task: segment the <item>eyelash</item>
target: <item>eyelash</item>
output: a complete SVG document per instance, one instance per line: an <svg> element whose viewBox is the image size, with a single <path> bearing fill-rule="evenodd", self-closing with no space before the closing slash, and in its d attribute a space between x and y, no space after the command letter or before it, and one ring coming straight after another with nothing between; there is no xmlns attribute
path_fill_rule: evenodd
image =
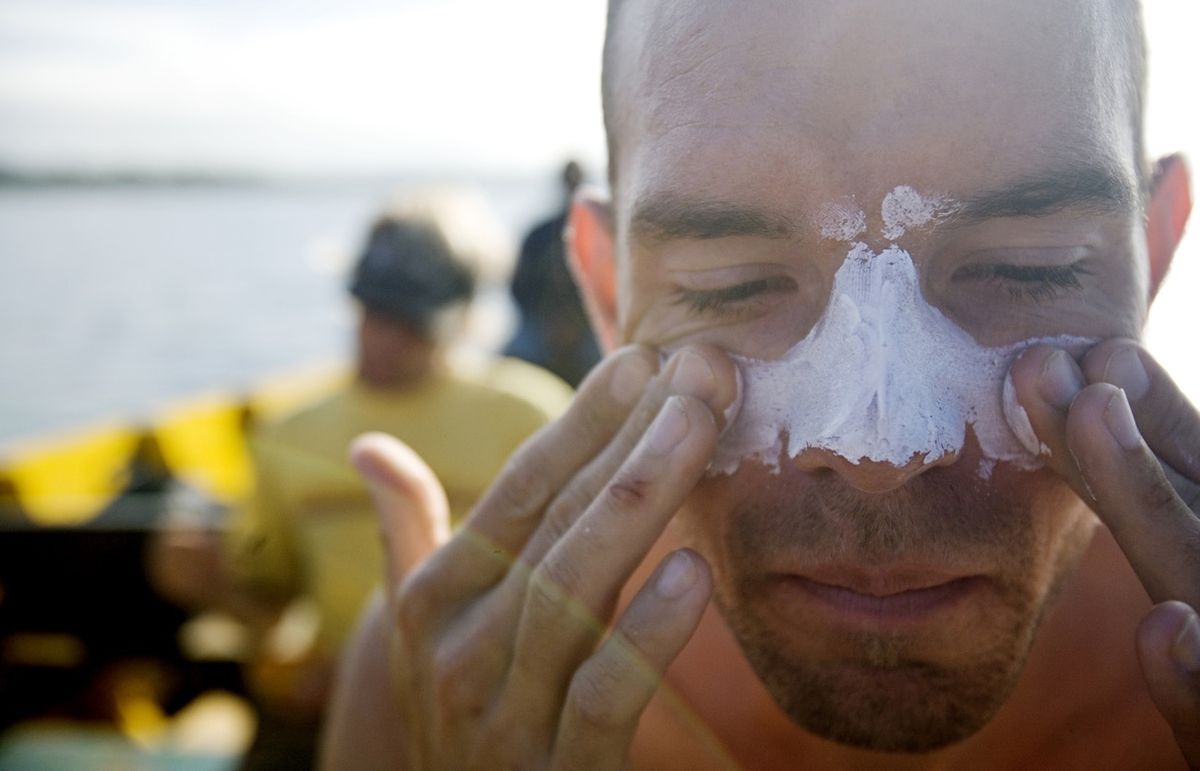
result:
<svg viewBox="0 0 1200 771"><path fill-rule="evenodd" d="M1004 285L1014 301L1030 300L1034 302L1054 301L1064 293L1082 290L1080 277L1092 274L1082 263L1074 263L1069 265L1045 266L1006 265L1002 264L972 266L959 271L958 279L980 279ZM795 282L788 278L778 277L758 280L716 290L694 290L678 287L674 291L674 303L685 306L694 314L726 317L743 316L755 309L741 305L743 301L766 294L796 290Z"/></svg>
<svg viewBox="0 0 1200 771"><path fill-rule="evenodd" d="M678 287L674 290L674 303L686 306L689 311L701 315L726 316L739 316L754 310L754 306L745 306L743 301L768 294L794 291L797 287L792 279L784 277L774 277L749 282L715 290L695 290Z"/></svg>
<svg viewBox="0 0 1200 771"><path fill-rule="evenodd" d="M1063 293L1082 289L1080 277L1092 274L1083 264L1077 262L1069 265L1041 266L1006 265L1002 264L973 266L960 272L960 278L983 279L991 283L1003 284L1014 301L1029 300L1036 302L1057 300Z"/></svg>

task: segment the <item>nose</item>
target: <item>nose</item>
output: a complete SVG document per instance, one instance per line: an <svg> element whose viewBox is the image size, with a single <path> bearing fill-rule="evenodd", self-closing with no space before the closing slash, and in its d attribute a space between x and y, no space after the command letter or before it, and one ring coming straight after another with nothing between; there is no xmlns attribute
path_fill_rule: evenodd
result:
<svg viewBox="0 0 1200 771"><path fill-rule="evenodd" d="M901 465L888 462L874 461L864 458L853 461L827 450L810 450L801 454L795 462L805 471L831 470L857 490L867 493L886 493L900 488L916 477L935 467L950 465L958 460L958 453L952 452L939 455L915 455L907 462Z"/></svg>

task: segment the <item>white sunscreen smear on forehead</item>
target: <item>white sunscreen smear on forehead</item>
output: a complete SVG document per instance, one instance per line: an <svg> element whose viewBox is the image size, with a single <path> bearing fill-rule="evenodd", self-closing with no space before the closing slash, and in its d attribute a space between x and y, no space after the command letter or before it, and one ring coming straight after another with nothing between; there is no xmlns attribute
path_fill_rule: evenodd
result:
<svg viewBox="0 0 1200 771"><path fill-rule="evenodd" d="M881 209L883 224L882 235L886 240L895 241L905 235L908 229L926 225L945 212L949 202L943 197L925 197L909 186L899 186L885 196Z"/></svg>
<svg viewBox="0 0 1200 771"><path fill-rule="evenodd" d="M736 419L721 438L711 472L732 473L746 459L777 468L783 454L793 458L810 447L828 451L855 463L866 460L902 466L919 457L929 462L962 451L970 424L984 454L979 473L987 478L997 461L1009 461L1023 468L1037 468L1040 447L1010 385L1005 387L1006 372L1019 353L1038 342L1074 348L1092 341L1070 336L1034 339L999 348L984 347L923 298L911 255L894 244L878 255L863 243L855 243L835 276L832 294L825 311L808 335L778 360L766 361L735 356L742 379L741 407ZM917 226L920 214L902 219L908 227ZM925 223L936 215L935 203L921 210L931 212ZM1014 434L1005 411L1021 430Z"/></svg>
<svg viewBox="0 0 1200 771"><path fill-rule="evenodd" d="M824 238L843 241L851 241L861 235L867 229L865 212L855 204L852 199L848 197L823 206L818 215L817 222Z"/></svg>

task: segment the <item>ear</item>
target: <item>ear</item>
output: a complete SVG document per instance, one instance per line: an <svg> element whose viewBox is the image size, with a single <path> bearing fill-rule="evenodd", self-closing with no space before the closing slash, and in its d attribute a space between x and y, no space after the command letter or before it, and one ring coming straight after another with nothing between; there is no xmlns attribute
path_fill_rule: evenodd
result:
<svg viewBox="0 0 1200 771"><path fill-rule="evenodd" d="M575 194L570 208L569 223L565 236L569 264L586 306L595 333L605 351L613 351L619 344L616 284L616 262L611 205L602 195L593 189L581 189Z"/></svg>
<svg viewBox="0 0 1200 771"><path fill-rule="evenodd" d="M1156 165L1146 215L1146 232L1150 272L1150 300L1155 297L1168 271L1177 248L1181 240L1191 212L1190 173L1182 155L1176 154L1160 160Z"/></svg>

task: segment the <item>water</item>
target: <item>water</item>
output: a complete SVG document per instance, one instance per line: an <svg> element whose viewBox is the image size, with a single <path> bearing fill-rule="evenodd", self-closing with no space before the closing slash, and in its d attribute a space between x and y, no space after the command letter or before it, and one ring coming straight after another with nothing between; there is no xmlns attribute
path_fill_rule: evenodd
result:
<svg viewBox="0 0 1200 771"><path fill-rule="evenodd" d="M110 418L139 418L169 399L214 389L244 388L265 376L342 357L347 350L352 316L334 256L354 254L366 227L394 186L364 184L340 187L148 188L0 190L0 440ZM1200 253L1194 236L1182 248L1152 316L1149 338L1152 348L1195 402L1200 396L1200 362L1194 352L1200 314L1193 299L1200 290ZM542 180L486 181L483 190L515 235L553 204L553 189Z"/></svg>
<svg viewBox="0 0 1200 771"><path fill-rule="evenodd" d="M368 225L395 187L379 183L337 186L182 188L0 189L0 440L110 418L137 418L171 399L210 390L245 387L268 375L345 356L353 320L337 256L354 255ZM486 183L484 191L515 234L551 205L553 189L537 180Z"/></svg>

